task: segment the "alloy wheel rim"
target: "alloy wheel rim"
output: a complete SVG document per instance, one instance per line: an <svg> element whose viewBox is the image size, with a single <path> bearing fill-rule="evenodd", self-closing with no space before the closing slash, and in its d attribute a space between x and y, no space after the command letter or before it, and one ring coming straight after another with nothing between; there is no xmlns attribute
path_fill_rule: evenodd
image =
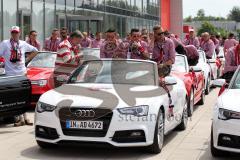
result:
<svg viewBox="0 0 240 160"><path fill-rule="evenodd" d="M193 113L194 99L194 94L195 93L191 92L190 105L190 109L192 114Z"/></svg>

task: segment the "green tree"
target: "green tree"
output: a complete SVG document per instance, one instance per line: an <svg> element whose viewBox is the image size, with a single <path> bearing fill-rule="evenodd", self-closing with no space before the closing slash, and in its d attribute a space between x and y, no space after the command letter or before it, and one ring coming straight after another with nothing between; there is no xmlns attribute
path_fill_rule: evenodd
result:
<svg viewBox="0 0 240 160"><path fill-rule="evenodd" d="M231 10L229 15L228 16L229 19L232 20L239 22L240 22L240 7L235 7L237 6L233 7L233 9Z"/></svg>
<svg viewBox="0 0 240 160"><path fill-rule="evenodd" d="M208 22L204 22L199 29L197 34L200 35L205 32L207 32L211 34L217 34L217 30L212 24Z"/></svg>
<svg viewBox="0 0 240 160"><path fill-rule="evenodd" d="M198 10L197 15L198 20L204 20L205 16L205 11L203 9L199 9L201 10Z"/></svg>
<svg viewBox="0 0 240 160"><path fill-rule="evenodd" d="M185 18L184 21L187 22L192 22L193 21L192 16L189 16Z"/></svg>

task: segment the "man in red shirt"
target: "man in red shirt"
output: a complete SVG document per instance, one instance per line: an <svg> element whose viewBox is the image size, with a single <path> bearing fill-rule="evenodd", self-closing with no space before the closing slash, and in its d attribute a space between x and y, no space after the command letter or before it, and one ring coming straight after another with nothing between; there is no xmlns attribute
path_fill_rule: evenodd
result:
<svg viewBox="0 0 240 160"><path fill-rule="evenodd" d="M41 45L39 41L37 39L37 31L33 30L31 32L30 30L29 37L26 42L31 45L38 49L39 52L41 49Z"/></svg>
<svg viewBox="0 0 240 160"><path fill-rule="evenodd" d="M48 51L56 52L58 48L58 46L61 40L60 41L59 35L59 31L58 29L54 29L52 32L52 33L51 37L47 38L45 41L43 50Z"/></svg>
<svg viewBox="0 0 240 160"><path fill-rule="evenodd" d="M62 84L63 83L58 80L58 76L61 75L66 77L70 76L73 71L81 64L81 61L83 56L81 53L81 48L80 43L83 37L82 33L80 31L76 31L72 33L69 38L60 43L58 47L57 58L55 63L54 78L54 83L55 87L62 85Z"/></svg>

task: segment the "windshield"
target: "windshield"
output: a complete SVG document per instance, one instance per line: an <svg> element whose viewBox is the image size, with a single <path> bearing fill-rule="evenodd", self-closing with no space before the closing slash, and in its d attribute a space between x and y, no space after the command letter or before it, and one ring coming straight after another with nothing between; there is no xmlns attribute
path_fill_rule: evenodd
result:
<svg viewBox="0 0 240 160"><path fill-rule="evenodd" d="M56 56L57 55L53 53L49 53L45 52L47 53L40 53L36 55L28 65L29 69L31 67L48 68L54 68L55 66Z"/></svg>
<svg viewBox="0 0 240 160"><path fill-rule="evenodd" d="M240 89L240 73L238 70L238 73L235 79L231 88L232 89Z"/></svg>
<svg viewBox="0 0 240 160"><path fill-rule="evenodd" d="M121 84L142 85L155 85L155 75L154 64L152 63L147 62L131 61L125 61L121 60L117 61L106 60L100 61L101 60L97 61L91 61L87 62L80 68L74 72L73 76L70 80L70 83L94 83L115 84Z"/></svg>
<svg viewBox="0 0 240 160"><path fill-rule="evenodd" d="M83 48L82 52L83 54L84 60L95 60L100 59L100 49L94 48Z"/></svg>
<svg viewBox="0 0 240 160"><path fill-rule="evenodd" d="M185 57L183 56L177 55L175 61L175 62L172 67L173 72L174 71L183 72L187 72L187 69L186 64L187 66L185 59Z"/></svg>
<svg viewBox="0 0 240 160"><path fill-rule="evenodd" d="M205 62L205 56L203 51L198 51L199 55L199 61L204 62Z"/></svg>

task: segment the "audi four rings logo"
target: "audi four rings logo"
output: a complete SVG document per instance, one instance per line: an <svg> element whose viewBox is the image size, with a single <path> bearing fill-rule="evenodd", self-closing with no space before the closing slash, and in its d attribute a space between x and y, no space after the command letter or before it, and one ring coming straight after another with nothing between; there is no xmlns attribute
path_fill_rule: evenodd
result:
<svg viewBox="0 0 240 160"><path fill-rule="evenodd" d="M74 112L75 116L80 117L89 117L87 118L91 117L95 117L95 113L94 110L77 110Z"/></svg>

